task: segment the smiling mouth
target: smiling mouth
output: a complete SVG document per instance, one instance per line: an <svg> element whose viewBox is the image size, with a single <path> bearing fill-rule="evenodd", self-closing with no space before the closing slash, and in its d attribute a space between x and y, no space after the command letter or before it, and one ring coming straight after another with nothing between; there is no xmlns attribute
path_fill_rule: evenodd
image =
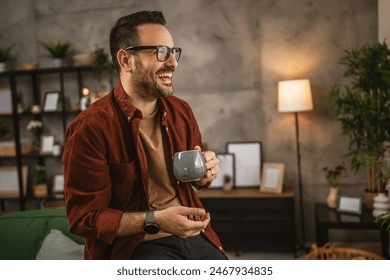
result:
<svg viewBox="0 0 390 280"><path fill-rule="evenodd" d="M162 80L165 85L171 85L172 81L172 79L173 73L171 72L160 72L162 73L158 73L157 76L160 80Z"/></svg>

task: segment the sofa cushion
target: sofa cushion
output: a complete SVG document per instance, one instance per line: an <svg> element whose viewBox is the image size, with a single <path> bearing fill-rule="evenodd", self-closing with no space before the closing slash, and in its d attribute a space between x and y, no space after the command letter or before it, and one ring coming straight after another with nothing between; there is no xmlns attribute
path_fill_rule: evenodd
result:
<svg viewBox="0 0 390 280"><path fill-rule="evenodd" d="M84 245L79 244L74 241L63 234L60 230L52 229L48 235L45 238L37 254L36 259L39 260L80 260L84 259Z"/></svg>
<svg viewBox="0 0 390 280"><path fill-rule="evenodd" d="M57 229L73 240L80 244L83 244L83 240L81 237L71 234L69 230L69 224L66 215L65 209L51 208L39 210L33 210L16 212L0 215L0 259L16 260L17 259L36 259L37 253L41 246L44 239L51 229Z"/></svg>

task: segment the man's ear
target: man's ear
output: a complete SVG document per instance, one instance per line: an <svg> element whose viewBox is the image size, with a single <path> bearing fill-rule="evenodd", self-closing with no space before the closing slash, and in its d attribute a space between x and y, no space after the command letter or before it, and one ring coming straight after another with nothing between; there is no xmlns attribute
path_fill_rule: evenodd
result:
<svg viewBox="0 0 390 280"><path fill-rule="evenodd" d="M128 72L132 73L134 71L135 67L135 65L134 56L124 50L119 50L117 53L117 60L120 67L121 71Z"/></svg>

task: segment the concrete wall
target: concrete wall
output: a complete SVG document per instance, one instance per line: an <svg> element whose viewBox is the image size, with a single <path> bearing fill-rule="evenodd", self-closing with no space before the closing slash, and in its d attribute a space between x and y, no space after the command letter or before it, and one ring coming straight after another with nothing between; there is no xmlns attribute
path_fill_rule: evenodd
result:
<svg viewBox="0 0 390 280"><path fill-rule="evenodd" d="M390 38L390 19L388 16L388 14L390 10L390 1L386 0L378 0L378 38L379 42L383 42L383 40L386 40L387 44L389 44Z"/></svg>
<svg viewBox="0 0 390 280"><path fill-rule="evenodd" d="M88 1L72 0L34 0L0 0L2 15L0 19L0 44L14 43L16 56L15 67L25 62L39 62L41 66L48 66L49 62L39 41L44 40L66 40L71 41L77 53L94 51L96 45L108 49L108 33L116 18L143 9L162 10L167 18L169 28L174 37L176 45L183 48L183 55L174 78L176 94L190 103L197 117L208 147L217 152L224 152L226 141L261 141L263 145L263 160L269 162L282 162L286 164L285 183L297 186L297 176L294 117L292 113L277 113L277 81L286 79L307 78L311 80L314 103L314 111L299 114L306 232L307 240L314 240L314 224L313 203L325 201L328 189L322 168L326 166L332 167L342 161L349 164L349 160L341 158L347 151L347 139L340 135L340 128L324 99L333 83L340 82L344 69L337 63L344 50L358 47L378 39L378 12L376 0L262 0L217 0L213 1L201 0L151 0L147 1L99 0ZM352 173L342 184L341 193L362 195L365 184L365 173L361 171L356 174Z"/></svg>

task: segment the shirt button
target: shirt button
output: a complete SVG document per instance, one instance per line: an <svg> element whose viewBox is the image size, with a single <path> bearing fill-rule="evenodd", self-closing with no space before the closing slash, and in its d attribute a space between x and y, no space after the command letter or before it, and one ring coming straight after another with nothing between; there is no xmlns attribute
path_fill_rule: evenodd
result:
<svg viewBox="0 0 390 280"><path fill-rule="evenodd" d="M217 248L222 251L224 249L220 246Z"/></svg>
<svg viewBox="0 0 390 280"><path fill-rule="evenodd" d="M127 116L127 120L130 121L131 119L130 115L128 118Z"/></svg>
<svg viewBox="0 0 390 280"><path fill-rule="evenodd" d="M166 132L170 131L169 130L168 126L167 128L166 126Z"/></svg>
<svg viewBox="0 0 390 280"><path fill-rule="evenodd" d="M163 116L166 117L167 113L165 111Z"/></svg>

